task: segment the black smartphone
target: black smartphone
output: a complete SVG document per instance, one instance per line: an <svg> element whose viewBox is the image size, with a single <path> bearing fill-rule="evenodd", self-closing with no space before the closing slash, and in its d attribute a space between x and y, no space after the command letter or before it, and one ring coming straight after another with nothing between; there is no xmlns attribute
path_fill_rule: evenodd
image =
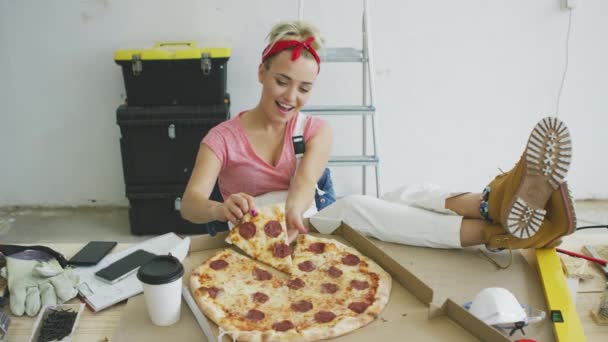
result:
<svg viewBox="0 0 608 342"><path fill-rule="evenodd" d="M95 265L113 249L117 244L117 242L111 241L92 241L87 244L72 257L68 262L68 263L72 265L83 266L90 266Z"/></svg>
<svg viewBox="0 0 608 342"><path fill-rule="evenodd" d="M112 284L128 276L133 273L141 266L149 261L157 255L143 250L137 250L118 260L106 267L96 272L95 274L97 278L107 283Z"/></svg>

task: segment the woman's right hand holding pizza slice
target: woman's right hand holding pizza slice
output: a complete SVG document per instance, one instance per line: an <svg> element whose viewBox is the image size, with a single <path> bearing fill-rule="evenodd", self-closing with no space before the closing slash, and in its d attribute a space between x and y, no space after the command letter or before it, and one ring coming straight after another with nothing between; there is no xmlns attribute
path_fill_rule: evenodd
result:
<svg viewBox="0 0 608 342"><path fill-rule="evenodd" d="M243 216L248 213L255 209L254 197L248 194L240 192L242 193L236 193L231 195L221 204L217 208L219 211L217 217L221 218L220 221L230 221L234 225L238 225Z"/></svg>

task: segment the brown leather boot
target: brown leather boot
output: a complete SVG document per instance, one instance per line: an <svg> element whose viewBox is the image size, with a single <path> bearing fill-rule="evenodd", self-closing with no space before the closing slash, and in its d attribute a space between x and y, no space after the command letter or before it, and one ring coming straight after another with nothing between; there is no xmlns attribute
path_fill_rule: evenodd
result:
<svg viewBox="0 0 608 342"><path fill-rule="evenodd" d="M541 120L532 131L523 154L516 166L508 172L498 176L489 184L490 192L488 202L488 214L492 222L500 224L515 237L522 239L531 238L537 234L546 214L545 207L552 194L565 180L571 160L571 143L569 130L563 122L556 118L547 117Z"/></svg>
<svg viewBox="0 0 608 342"><path fill-rule="evenodd" d="M576 228L576 217L572 197L566 182L558 185L558 189L552 193L546 206L546 215L536 234L528 238L520 238L517 234L513 234L505 229L500 224L489 224L484 233L487 242L486 247L493 249L510 249L537 248L555 247L561 243L561 238L566 235L572 234Z"/></svg>

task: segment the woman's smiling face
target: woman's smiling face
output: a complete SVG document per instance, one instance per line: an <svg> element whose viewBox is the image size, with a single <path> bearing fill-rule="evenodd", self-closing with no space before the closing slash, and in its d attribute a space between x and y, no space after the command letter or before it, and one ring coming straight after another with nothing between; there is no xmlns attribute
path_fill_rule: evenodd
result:
<svg viewBox="0 0 608 342"><path fill-rule="evenodd" d="M294 61L291 60L292 50L285 50L274 56L270 62L270 66L267 70L264 63L260 65L258 74L259 80L263 86L261 99L260 103L263 110L266 115L271 122L287 122L305 105L309 98L318 73L318 65L314 59L302 56Z"/></svg>

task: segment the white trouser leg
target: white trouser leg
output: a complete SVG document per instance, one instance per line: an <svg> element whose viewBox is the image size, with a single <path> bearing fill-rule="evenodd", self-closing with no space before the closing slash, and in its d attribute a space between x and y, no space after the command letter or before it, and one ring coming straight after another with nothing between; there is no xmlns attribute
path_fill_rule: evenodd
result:
<svg viewBox="0 0 608 342"><path fill-rule="evenodd" d="M403 186L391 192L384 194L381 198L387 201L433 211L440 213L455 215L457 214L451 210L445 208L445 202L448 198L464 194L464 192L453 192L447 191L432 183L423 183L421 184L416 184Z"/></svg>
<svg viewBox="0 0 608 342"><path fill-rule="evenodd" d="M332 232L343 222L365 235L373 237L384 241L424 247L443 248L461 248L460 237L461 216L442 214L433 211L410 206L362 195L353 195L342 198L310 218L311 224L322 233L328 234Z"/></svg>

